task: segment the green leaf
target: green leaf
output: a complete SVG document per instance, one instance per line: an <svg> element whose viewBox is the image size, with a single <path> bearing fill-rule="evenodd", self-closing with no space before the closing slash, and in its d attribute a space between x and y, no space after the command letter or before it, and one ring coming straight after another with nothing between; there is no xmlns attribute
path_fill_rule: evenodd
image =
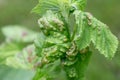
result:
<svg viewBox="0 0 120 80"><path fill-rule="evenodd" d="M56 13L57 11L58 13L62 12L63 16L65 16L69 14L69 11L73 11L77 9L78 10L79 9L80 10L84 10L85 9L86 1L87 0L39 0L39 2L37 6L31 11L34 12L40 15L42 15L46 13L46 11L50 10ZM67 11L68 14L66 14Z"/></svg>
<svg viewBox="0 0 120 80"><path fill-rule="evenodd" d="M69 46L70 45L69 41L68 43L67 32L63 23L58 17L59 16L55 15L52 11L47 11L47 12L43 17L39 19L38 24L39 22L40 27L42 34L41 32L38 36L38 38L35 42L36 46L36 51L38 56L41 57L42 57L41 63L42 61L44 65L45 62L45 64L50 62L54 62L55 60L60 58Z"/></svg>
<svg viewBox="0 0 120 80"><path fill-rule="evenodd" d="M82 80L84 78L85 72L88 66L92 52L89 51L83 54L78 55L79 57L77 63L75 65L78 75L78 78L75 80Z"/></svg>
<svg viewBox="0 0 120 80"><path fill-rule="evenodd" d="M37 34L38 33L33 31L20 26L16 26L18 25L14 26L6 26L2 28L2 32L6 38L7 41L11 41L22 42L27 42L25 43L29 42L33 42Z"/></svg>
<svg viewBox="0 0 120 80"><path fill-rule="evenodd" d="M81 50L85 48L90 45L91 42L93 42L95 46L95 48L99 50L101 54L102 54L106 57L111 58L113 57L117 49L118 45L118 41L116 37L112 34L107 25L101 22L95 18L89 13L87 13L80 11L75 11L74 13L76 20L76 34L74 38L75 41L79 49Z"/></svg>
<svg viewBox="0 0 120 80"><path fill-rule="evenodd" d="M70 1L66 0L39 0L39 2L37 6L33 9L33 13L34 12L41 15L45 14L47 10L50 10L54 12L58 12L62 10L61 9L65 6L66 3L68 7L69 6L68 3Z"/></svg>
<svg viewBox="0 0 120 80"><path fill-rule="evenodd" d="M76 23L78 25L75 26L76 28L75 32L76 30L75 34L74 39L76 43L77 47L78 45L79 50L81 50L89 46L91 42L91 38L92 36L91 32L91 28L88 24L86 17L85 17L83 12L77 11L74 12Z"/></svg>
<svg viewBox="0 0 120 80"><path fill-rule="evenodd" d="M111 58L112 58L117 50L118 44L118 40L112 33L109 29L107 25L101 22L95 18L91 16L89 16L91 21L91 26L89 26L93 29L92 32L92 39L91 37L93 44L94 42L94 44L97 50L98 49L101 53L102 54L106 57Z"/></svg>
<svg viewBox="0 0 120 80"><path fill-rule="evenodd" d="M66 78L66 74L65 73L62 69L61 64L59 60L56 60L55 62L48 64L47 64L42 68L38 68L34 77L33 80L68 80Z"/></svg>
<svg viewBox="0 0 120 80"><path fill-rule="evenodd" d="M65 66L64 69L65 70L67 75L68 75L68 80L83 80L85 72L89 63L90 58L92 53L89 51L85 52L84 54L78 53L77 58L77 59L76 63L70 66Z"/></svg>

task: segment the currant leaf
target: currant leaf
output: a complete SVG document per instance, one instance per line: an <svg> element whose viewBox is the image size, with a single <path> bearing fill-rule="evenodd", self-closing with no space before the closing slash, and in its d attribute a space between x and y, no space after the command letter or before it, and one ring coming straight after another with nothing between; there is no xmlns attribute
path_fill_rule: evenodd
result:
<svg viewBox="0 0 120 80"><path fill-rule="evenodd" d="M117 49L118 45L118 40L112 33L109 29L108 26L95 18L89 13L84 12L80 11L77 11L73 14L75 14L76 22L76 34L74 38L75 41L79 49L81 50L89 46L92 41L95 46L95 48L99 50L101 54L102 54L106 57L111 58L113 57Z"/></svg>

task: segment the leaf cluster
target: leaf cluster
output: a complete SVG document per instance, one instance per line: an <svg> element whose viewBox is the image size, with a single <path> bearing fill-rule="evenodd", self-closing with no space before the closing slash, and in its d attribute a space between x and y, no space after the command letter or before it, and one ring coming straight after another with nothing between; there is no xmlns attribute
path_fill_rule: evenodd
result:
<svg viewBox="0 0 120 80"><path fill-rule="evenodd" d="M35 42L36 46L36 50L37 54L40 58L40 64L38 65L38 69L43 70L44 70L44 66L48 65L52 63L53 63L53 67L55 65L54 62L57 62L55 61L60 60L60 66L63 68L61 69L65 71L68 80L80 80L83 78L85 67L87 66L91 52L89 48L91 43L94 44L94 47L99 50L101 54L110 59L113 57L117 49L118 44L118 40L117 39L112 33L109 29L107 25L98 20L89 13L88 12L84 12L85 4L86 4L86 0L47 0L39 0L39 4L33 9L33 13L34 12L41 15L41 17L38 21L41 31L38 38ZM47 76L43 78L45 79L40 79L43 80L51 80ZM34 79L37 80L39 80L40 77L38 77ZM36 74L41 74L44 72L40 72ZM49 73L48 75L52 77L51 73L50 75ZM88 54L88 58L87 56Z"/></svg>
<svg viewBox="0 0 120 80"><path fill-rule="evenodd" d="M38 23L40 27L40 33L36 32L23 28L17 27L19 26L11 27L4 27L2 31L5 37L6 41L1 45L0 50L0 59L1 63L15 68L19 68L30 69L34 68L36 71L36 73L33 79L34 80L81 80L84 78L84 74L89 62L92 53L90 49L90 45L93 44L96 49L102 54L109 59L110 59L114 56L118 46L118 42L117 38L113 35L108 26L100 21L94 17L89 13L84 11L86 3L86 0L39 0L39 2L37 6L32 11L40 15L40 20L39 18Z"/></svg>

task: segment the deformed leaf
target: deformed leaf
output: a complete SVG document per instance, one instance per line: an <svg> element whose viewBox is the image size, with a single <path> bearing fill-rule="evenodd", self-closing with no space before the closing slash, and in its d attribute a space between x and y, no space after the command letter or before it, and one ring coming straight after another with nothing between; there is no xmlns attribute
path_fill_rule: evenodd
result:
<svg viewBox="0 0 120 80"><path fill-rule="evenodd" d="M69 48L70 42L69 44L68 39L67 32L63 23L58 17L59 16L55 15L52 11L47 11L47 13L41 18L40 18L38 22L40 26L41 32L41 34L39 34L37 40L35 41L36 49L37 56L42 57L41 62L42 66L43 65L47 63L53 62L58 59L65 53L67 48Z"/></svg>
<svg viewBox="0 0 120 80"><path fill-rule="evenodd" d="M67 75L69 76L68 80L83 80L85 71L86 71L87 67L89 63L90 58L92 53L89 51L85 52L84 54L80 54L80 52L77 56L78 59L77 60L75 63L75 64L69 66L65 66L64 69L65 70Z"/></svg>
<svg viewBox="0 0 120 80"><path fill-rule="evenodd" d="M77 23L76 28L76 34L74 39L79 49L81 50L89 46L91 42L91 36L92 36L91 32L91 28L88 24L87 20L85 18L87 17L85 17L83 12L77 11L74 12L74 13L76 21L76 25Z"/></svg>
<svg viewBox="0 0 120 80"><path fill-rule="evenodd" d="M59 12L66 3L68 3L68 0L39 0L39 1L38 5L34 8L32 12L34 12L41 15L45 14L47 10L50 10L54 12ZM62 5L63 5L63 6L62 7Z"/></svg>
<svg viewBox="0 0 120 80"><path fill-rule="evenodd" d="M79 49L81 50L85 48L90 45L90 44L92 41L95 46L95 48L99 50L101 54L102 54L106 57L111 58L113 57L117 49L118 45L118 41L117 39L112 33L109 29L107 25L101 22L92 16L91 14L80 11L77 11L74 13L76 17L76 34L74 38L75 41Z"/></svg>
<svg viewBox="0 0 120 80"><path fill-rule="evenodd" d="M87 0L39 0L39 2L37 6L31 11L34 12L40 15L42 15L46 13L46 11L50 10L54 12L62 12L62 14L66 13L67 9L69 11L73 10L74 12L74 9L84 10L85 9L86 1ZM64 16L67 14L63 15Z"/></svg>
<svg viewBox="0 0 120 80"><path fill-rule="evenodd" d="M95 18L93 17L91 17L91 24L92 22L91 28L93 28L92 33L92 39L91 37L93 44L94 42L95 47L101 52L101 55L102 53L105 57L112 58L117 50L118 44L118 40L112 33L109 29L107 25L101 22Z"/></svg>

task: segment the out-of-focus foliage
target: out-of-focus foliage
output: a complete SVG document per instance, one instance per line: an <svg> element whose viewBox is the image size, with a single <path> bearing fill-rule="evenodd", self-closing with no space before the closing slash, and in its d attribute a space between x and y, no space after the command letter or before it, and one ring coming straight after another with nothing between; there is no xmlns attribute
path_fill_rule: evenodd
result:
<svg viewBox="0 0 120 80"><path fill-rule="evenodd" d="M0 80L31 80L34 74L34 72L29 70L18 69L14 69L3 65L1 66L0 67Z"/></svg>
<svg viewBox="0 0 120 80"><path fill-rule="evenodd" d="M3 33L6 39L5 42L2 43L0 47L0 62L11 67L17 68L21 67L19 68L27 69L31 68L35 65L31 64L35 61L33 61L36 57L34 51L34 47L33 43L38 33L31 30L29 30L25 28L24 28L21 26L6 26L8 27L4 27L2 30Z"/></svg>
<svg viewBox="0 0 120 80"><path fill-rule="evenodd" d="M32 14L31 12L32 8L36 5L37 1L38 0L0 0L0 28L7 25L16 25L18 24L26 26L29 28L36 30L37 30L37 15ZM3 39L3 36L0 30L0 43Z"/></svg>
<svg viewBox="0 0 120 80"><path fill-rule="evenodd" d="M28 80L33 77L28 77L27 74L28 72L28 75L33 75L33 72L31 71L26 71L28 70L32 70L34 67L35 59L36 57L34 51L34 47L33 42L36 37L38 33L34 31L27 29L21 26L7 26L3 28L2 27L2 31L5 37L5 40L2 44L1 42L0 49L0 59L1 75L3 73L2 70L7 73L8 73L8 77L7 75L3 75L5 76L0 75L1 76L0 79L7 80L8 80L10 76L11 78L10 80L16 80L20 79L19 76L23 76L21 75L26 74L27 77L25 77L21 80L24 80L24 78L28 79ZM16 73L17 71L19 75L17 78L17 76L12 78L12 76L13 76L15 72ZM10 69L10 71L5 71L6 69ZM3 67L1 66L5 66L5 70ZM25 69L23 70L18 70L20 69ZM25 72L24 74L24 70L26 70ZM12 69L13 68L15 69Z"/></svg>
<svg viewBox="0 0 120 80"><path fill-rule="evenodd" d="M26 29L25 27L19 26L4 26L6 27L2 28L2 32L4 36L5 36L7 41L11 42L12 41L19 42L28 43L33 42L36 37L37 33L37 32L30 30Z"/></svg>

